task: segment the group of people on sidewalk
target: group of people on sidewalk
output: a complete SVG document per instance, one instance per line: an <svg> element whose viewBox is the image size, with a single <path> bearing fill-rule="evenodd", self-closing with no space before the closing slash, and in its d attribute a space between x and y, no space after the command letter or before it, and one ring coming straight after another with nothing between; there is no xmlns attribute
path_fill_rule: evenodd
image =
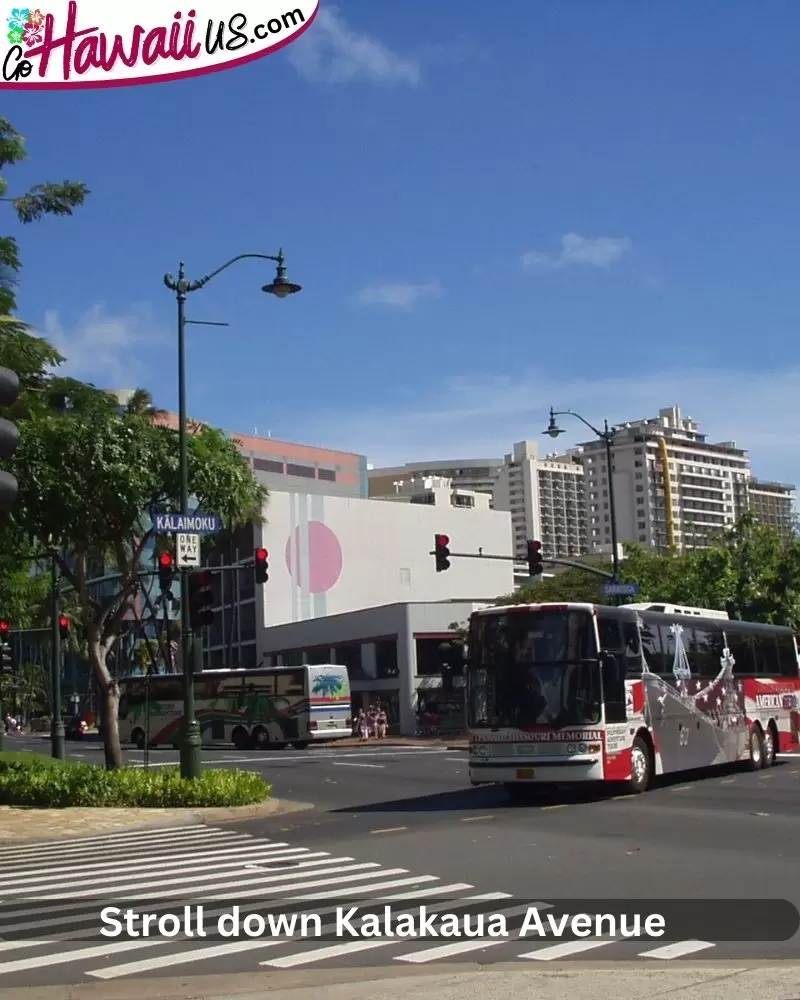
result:
<svg viewBox="0 0 800 1000"><path fill-rule="evenodd" d="M360 709L354 720L354 735L358 736L361 741L366 741L372 738L381 739L386 738L388 726L387 713L378 705L371 705L367 711Z"/></svg>

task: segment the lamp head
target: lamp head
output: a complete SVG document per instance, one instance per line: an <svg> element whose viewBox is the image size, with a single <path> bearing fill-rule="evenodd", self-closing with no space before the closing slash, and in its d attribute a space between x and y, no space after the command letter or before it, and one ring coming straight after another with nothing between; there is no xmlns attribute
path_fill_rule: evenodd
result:
<svg viewBox="0 0 800 1000"><path fill-rule="evenodd" d="M281 299L285 298L300 291L302 286L291 282L287 280L283 253L281 249L277 256L277 260L276 275L272 282L262 287L262 291Z"/></svg>
<svg viewBox="0 0 800 1000"><path fill-rule="evenodd" d="M564 433L564 430L557 425L553 408L551 406L549 423L547 428L543 433L554 439Z"/></svg>

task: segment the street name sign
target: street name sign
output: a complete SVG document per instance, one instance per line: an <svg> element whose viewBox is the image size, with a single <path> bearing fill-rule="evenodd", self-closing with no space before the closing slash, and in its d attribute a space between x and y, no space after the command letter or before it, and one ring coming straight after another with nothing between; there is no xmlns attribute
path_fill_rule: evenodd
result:
<svg viewBox="0 0 800 1000"><path fill-rule="evenodd" d="M217 515L211 514L160 513L155 516L155 529L157 533L168 533L215 534L222 530L221 520Z"/></svg>
<svg viewBox="0 0 800 1000"><path fill-rule="evenodd" d="M201 566L200 553L200 535L195 533L177 533L176 538L176 563L178 568L192 568Z"/></svg>
<svg viewBox="0 0 800 1000"><path fill-rule="evenodd" d="M640 592L640 585L633 583L606 583L601 587L605 596L637 596Z"/></svg>

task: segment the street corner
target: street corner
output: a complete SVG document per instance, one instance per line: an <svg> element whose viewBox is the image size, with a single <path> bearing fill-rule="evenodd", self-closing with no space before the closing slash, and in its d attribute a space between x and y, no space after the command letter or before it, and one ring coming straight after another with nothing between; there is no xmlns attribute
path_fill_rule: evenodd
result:
<svg viewBox="0 0 800 1000"><path fill-rule="evenodd" d="M113 808L69 807L61 809L41 809L0 806L0 842L7 844L22 841L46 841L102 835L111 833L205 824L211 822L229 822L265 818L312 810L314 804L275 798L254 805L220 808L180 808L168 809L146 808ZM57 838L48 832L58 830Z"/></svg>

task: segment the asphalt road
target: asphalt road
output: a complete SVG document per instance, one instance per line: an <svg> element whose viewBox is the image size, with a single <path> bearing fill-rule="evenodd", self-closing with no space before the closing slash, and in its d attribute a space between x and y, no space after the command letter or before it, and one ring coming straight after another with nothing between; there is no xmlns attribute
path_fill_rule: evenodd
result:
<svg viewBox="0 0 800 1000"><path fill-rule="evenodd" d="M632 901L626 912L660 912L666 900L725 900L704 914L698 926L681 925L669 941L520 940L344 941L269 942L246 940L198 943L115 941L102 944L85 929L69 946L52 944L53 926L30 931L52 943L18 951L6 928L20 920L0 914L0 987L188 973L293 969L339 966L519 961L684 961L800 958L800 935L787 942L722 940L733 935L767 936L784 898L800 907L800 856L796 844L800 805L800 758L784 760L770 770L752 774L733 769L669 783L639 797L553 791L531 807L510 806L499 787L469 788L463 751L372 746L247 754L221 751L205 752L206 766L253 768L268 776L276 796L314 802L316 809L266 820L226 824L224 832L129 835L65 847L69 871L51 872L53 853L45 848L10 848L0 867L0 898L9 906L9 890L38 899L41 888L56 898L72 878L89 885L106 904L131 887L120 878L127 872L144 896L152 892L218 907L238 902L252 909L266 882L272 886L272 902L301 893L324 895L308 907L329 907L399 892L451 908L468 896L493 895L479 905L488 913L542 903L541 914L573 913L588 899ZM151 751L150 767L175 763L174 752ZM69 746L85 760L95 759L100 748L88 743ZM13 738L6 745L47 751L45 742ZM193 882L191 852L206 855L196 861L204 881ZM130 753L130 763L142 763L142 753ZM99 865L92 873L85 870L87 860Z"/></svg>

